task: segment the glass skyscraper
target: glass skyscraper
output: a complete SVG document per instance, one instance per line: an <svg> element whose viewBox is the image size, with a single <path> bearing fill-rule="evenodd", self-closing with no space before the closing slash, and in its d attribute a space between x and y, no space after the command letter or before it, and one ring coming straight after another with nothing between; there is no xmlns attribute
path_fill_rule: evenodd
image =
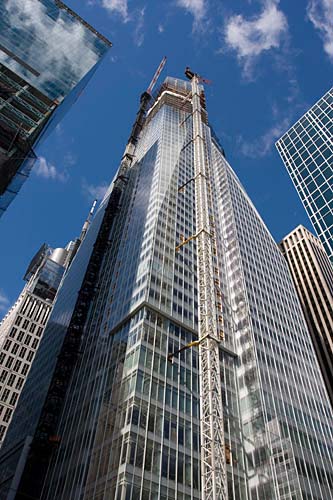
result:
<svg viewBox="0 0 333 500"><path fill-rule="evenodd" d="M45 135L57 124L68 109L75 101L111 45L108 40L59 0L0 0L1 17L0 22L0 201L0 217L14 198L29 174L36 159L34 148Z"/></svg>
<svg viewBox="0 0 333 500"><path fill-rule="evenodd" d="M333 88L332 88L313 106L277 141L276 146L281 157L295 186L299 196L319 238L323 245L332 263L333 263Z"/></svg>
<svg viewBox="0 0 333 500"><path fill-rule="evenodd" d="M191 85L184 81L168 77L161 86L148 112L136 148L134 161L126 176L118 172L65 278L4 444L0 458L0 499L36 497L44 499L189 500L202 498L200 474L200 399L198 349L194 347L184 350L170 362L167 357L198 337L198 285L197 240L193 238L176 251L178 245L197 233L192 116ZM216 243L213 248L217 322L225 335L219 346L228 496L230 500L327 500L333 493L332 452L332 411L288 265L225 157L224 152L208 122L204 92L200 89L205 161L211 184L210 220ZM105 231L107 242L98 268L94 270L97 244ZM62 378L58 367L68 367L72 360L71 349L76 349L77 355L70 378ZM84 326L78 340L72 334L84 314ZM88 290L97 270L98 275L90 300ZM112 210L112 219L107 216L116 192L119 197Z"/></svg>

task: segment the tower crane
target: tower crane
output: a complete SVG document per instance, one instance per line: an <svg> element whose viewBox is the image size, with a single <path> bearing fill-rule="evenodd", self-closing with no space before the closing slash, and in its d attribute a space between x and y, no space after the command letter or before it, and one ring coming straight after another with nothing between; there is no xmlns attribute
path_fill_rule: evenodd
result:
<svg viewBox="0 0 333 500"><path fill-rule="evenodd" d="M176 247L176 251L193 239L197 239L198 301L199 306L198 317L198 340L191 342L175 353L169 353L168 358L171 362L173 357L184 349L198 346L199 352L200 417L201 439L201 476L202 500L228 500L226 467L228 447L224 444L224 430L219 351L219 345L223 338L223 332L220 328L218 317L222 322L222 315L217 310L215 268L214 264L215 244L213 215L208 212L211 205L210 174L205 152L206 146L203 125L199 83L209 83L187 67L184 73L191 82L191 90L194 162L194 176L192 180L195 184L195 208L197 229L196 234L184 240Z"/></svg>
<svg viewBox="0 0 333 500"><path fill-rule="evenodd" d="M126 168L132 163L134 151L138 140L138 138L143 126L147 109L152 96L152 92L161 73L166 63L167 58L164 56L159 65L146 91L141 94L140 101L140 105L131 132L121 163L120 170L121 170L122 165ZM121 172L118 173L121 175Z"/></svg>

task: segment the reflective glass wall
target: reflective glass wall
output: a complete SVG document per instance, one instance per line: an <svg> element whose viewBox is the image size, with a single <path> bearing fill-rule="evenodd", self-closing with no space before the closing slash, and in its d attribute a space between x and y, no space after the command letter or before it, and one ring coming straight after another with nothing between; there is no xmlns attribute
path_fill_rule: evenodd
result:
<svg viewBox="0 0 333 500"><path fill-rule="evenodd" d="M74 87L104 55L110 44L107 40L59 0L0 0L1 17L0 24L0 61L25 80L52 100L60 102L67 96Z"/></svg>
<svg viewBox="0 0 333 500"><path fill-rule="evenodd" d="M323 245L332 263L333 261L333 89L330 89L298 122L286 132L276 144L279 153L297 190L303 204L310 218L315 230Z"/></svg>
<svg viewBox="0 0 333 500"><path fill-rule="evenodd" d="M86 22L59 0L0 0L0 169L0 217L5 211L29 175L36 158L34 149L59 122L70 107L74 103L112 44Z"/></svg>

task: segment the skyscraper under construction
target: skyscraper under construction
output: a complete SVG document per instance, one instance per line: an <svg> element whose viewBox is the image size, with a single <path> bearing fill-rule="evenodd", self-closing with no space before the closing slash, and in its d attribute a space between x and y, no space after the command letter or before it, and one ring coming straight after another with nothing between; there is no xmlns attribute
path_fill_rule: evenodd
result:
<svg viewBox="0 0 333 500"><path fill-rule="evenodd" d="M197 75L187 71L191 82L167 77L136 123L120 167L65 278L21 398L26 415L14 418L0 456L0 498L84 499L207 500L329 499L333 492L332 453L332 410L293 283L283 256L234 173L208 121L204 92ZM144 93L140 102L148 103L150 94Z"/></svg>

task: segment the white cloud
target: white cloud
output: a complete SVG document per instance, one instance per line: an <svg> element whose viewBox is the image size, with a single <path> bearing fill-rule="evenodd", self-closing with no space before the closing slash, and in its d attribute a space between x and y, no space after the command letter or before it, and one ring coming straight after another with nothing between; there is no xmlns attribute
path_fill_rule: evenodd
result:
<svg viewBox="0 0 333 500"><path fill-rule="evenodd" d="M133 35L133 39L134 43L137 47L141 47L144 41L144 27L145 7L140 8L133 11L129 13L127 0L101 0L100 5L104 8L110 13L115 13L119 14L122 19L123 23L131 22L134 24Z"/></svg>
<svg viewBox="0 0 333 500"><path fill-rule="evenodd" d="M159 33L163 33L164 31L164 26L161 24L159 24L158 27L158 31Z"/></svg>
<svg viewBox="0 0 333 500"><path fill-rule="evenodd" d="M238 145L240 153L244 156L252 158L262 158L274 151L274 143L287 131L297 115L301 114L307 106L300 97L300 92L298 82L295 77L292 65L287 65L284 70L288 84L288 91L285 97L279 102L275 102L271 105L270 110L271 124L263 134L251 140L245 139L241 136L238 137Z"/></svg>
<svg viewBox="0 0 333 500"><path fill-rule="evenodd" d="M63 127L61 123L58 123L56 127L55 128L55 132L58 137L61 137L63 134Z"/></svg>
<svg viewBox="0 0 333 500"><path fill-rule="evenodd" d="M204 17L206 13L207 7L207 0L177 0L177 4L178 6L183 8L192 15L193 15L194 19L194 26L196 27L200 24Z"/></svg>
<svg viewBox="0 0 333 500"><path fill-rule="evenodd" d="M102 0L102 6L111 13L118 13L122 18L125 23L129 20L128 11L128 7L127 0Z"/></svg>
<svg viewBox="0 0 333 500"><path fill-rule="evenodd" d="M266 0L260 14L248 20L241 15L234 15L230 17L225 27L225 41L228 47L236 52L238 58L243 67L246 76L250 76L252 68L254 62L263 52L279 48L284 36L288 31L288 23L285 15L278 7L278 0Z"/></svg>
<svg viewBox="0 0 333 500"><path fill-rule="evenodd" d="M0 312L3 313L7 312L8 308L9 308L9 300L8 298L3 291L3 290L0 289Z"/></svg>
<svg viewBox="0 0 333 500"><path fill-rule="evenodd" d="M55 166L47 161L45 157L42 156L38 158L33 170L36 175L45 179L56 180L63 182L66 182L68 178L68 174L64 171L62 172L58 170Z"/></svg>
<svg viewBox="0 0 333 500"><path fill-rule="evenodd" d="M76 164L77 160L77 156L71 152L70 151L66 153L64 157L64 165L68 166L72 166Z"/></svg>
<svg viewBox="0 0 333 500"><path fill-rule="evenodd" d="M144 25L145 7L144 7L138 11L134 17L135 17L135 28L133 34L133 38L134 42L137 47L141 47L144 41Z"/></svg>
<svg viewBox="0 0 333 500"><path fill-rule="evenodd" d="M333 0L309 0L307 7L307 13L309 20L313 23L314 27L318 30L323 41L324 49L327 54L333 63Z"/></svg>
<svg viewBox="0 0 333 500"><path fill-rule="evenodd" d="M272 151L275 141L281 137L286 131L290 125L290 116L286 116L280 123L275 123L261 136L252 141L247 141L242 138L244 137L239 137L238 142L239 142L240 150L243 155L247 157L254 158L264 157Z"/></svg>
<svg viewBox="0 0 333 500"><path fill-rule="evenodd" d="M103 198L109 186L106 182L102 182L101 184L97 185L90 184L84 179L82 179L82 191L85 196L91 201L95 199L99 200Z"/></svg>

